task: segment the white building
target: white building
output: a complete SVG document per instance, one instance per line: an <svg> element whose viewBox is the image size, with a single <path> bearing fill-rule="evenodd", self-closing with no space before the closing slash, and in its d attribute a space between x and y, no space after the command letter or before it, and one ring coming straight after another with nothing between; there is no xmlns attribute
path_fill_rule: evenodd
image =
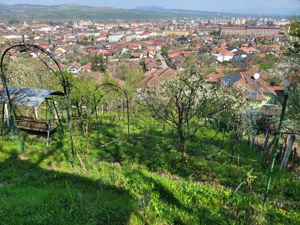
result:
<svg viewBox="0 0 300 225"><path fill-rule="evenodd" d="M234 55L231 55L227 54L229 55L225 54L225 55L221 53L217 53L219 54L213 54L213 55L216 59L217 60L220 62L228 62L232 60L233 56Z"/></svg>
<svg viewBox="0 0 300 225"><path fill-rule="evenodd" d="M110 35L109 38L108 37L110 43L115 42L120 42L124 36L124 34L112 34L114 35Z"/></svg>

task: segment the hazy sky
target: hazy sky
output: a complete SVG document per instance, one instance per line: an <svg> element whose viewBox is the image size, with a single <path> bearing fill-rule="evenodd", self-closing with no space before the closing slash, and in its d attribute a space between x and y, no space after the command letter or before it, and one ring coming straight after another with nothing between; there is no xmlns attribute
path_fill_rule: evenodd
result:
<svg viewBox="0 0 300 225"><path fill-rule="evenodd" d="M18 3L41 4L46 4L50 5L55 4L63 4L68 3L89 5L98 6L110 6L124 8L133 8L139 6L153 6L151 5L159 6L167 8L190 9L212 11L231 11L235 12L240 10L244 12L249 11L265 9L273 10L275 11L279 9L282 10L288 9L296 12L300 12L300 0L49 0L45 1L39 0L0 0L0 3L5 3L14 4Z"/></svg>

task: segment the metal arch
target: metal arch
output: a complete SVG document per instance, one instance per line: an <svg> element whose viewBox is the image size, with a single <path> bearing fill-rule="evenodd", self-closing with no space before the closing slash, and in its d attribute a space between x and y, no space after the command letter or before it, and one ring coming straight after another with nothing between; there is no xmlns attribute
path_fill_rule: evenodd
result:
<svg viewBox="0 0 300 225"><path fill-rule="evenodd" d="M126 99L127 116L127 128L128 136L130 133L130 112L129 97L127 91L122 88L119 86L112 83L104 83L97 86L97 87L94 92L98 91L99 90L101 89L99 88L106 87L110 87L113 89L111 90L117 91L121 91L122 95L123 93ZM101 98L105 96L108 93L105 93Z"/></svg>
<svg viewBox="0 0 300 225"><path fill-rule="evenodd" d="M1 78L7 82L6 80L5 73L4 69L3 64L6 54L10 51L15 48L22 48L26 49L26 51L31 48L36 49L42 52L50 58L51 58L57 67L60 74L61 79L63 88L64 88L64 94L68 95L69 94L69 90L67 88L69 85L68 81L65 76L59 63L52 53L41 47L37 45L33 44L28 44L22 43L20 44L16 44L11 46L4 51L1 57L0 65L1 69ZM50 68L44 61L39 58L47 67L48 68Z"/></svg>
<svg viewBox="0 0 300 225"><path fill-rule="evenodd" d="M71 104L69 96L70 92L68 79L66 78L58 61L54 56L52 53L41 47L37 45L24 43L24 39L23 38L23 43L13 45L6 49L3 53L1 57L0 66L0 72L1 79L7 95L10 109L12 110L12 114L13 128L17 133L19 137L19 132L15 125L15 113L13 109L13 105L11 100L7 82L7 79L5 75L4 65L3 65L6 54L13 49L18 48L23 48L27 53L27 50L31 49L35 49L43 53L51 59L54 63L58 69L59 75L60 75L61 83L63 87L64 97L68 107L67 108L67 112L68 122L70 137L72 152L72 165L74 168L75 160L75 148L72 131L72 121L71 108ZM39 57L38 57L41 62L49 69L55 74L55 71L52 70L45 61L44 61Z"/></svg>
<svg viewBox="0 0 300 225"><path fill-rule="evenodd" d="M94 108L92 112L93 115L97 110L97 108L102 98L109 94L111 91L115 91L116 90L112 89L103 94L100 94L99 98L97 100L96 97L96 92L100 90L100 86L98 86L94 91L93 98L94 104Z"/></svg>

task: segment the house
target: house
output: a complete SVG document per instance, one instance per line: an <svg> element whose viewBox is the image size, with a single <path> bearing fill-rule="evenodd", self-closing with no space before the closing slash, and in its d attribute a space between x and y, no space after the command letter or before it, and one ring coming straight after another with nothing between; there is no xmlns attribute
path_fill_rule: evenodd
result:
<svg viewBox="0 0 300 225"><path fill-rule="evenodd" d="M193 45L192 43L191 50L193 51L197 51L201 49L202 45L199 43L194 43Z"/></svg>
<svg viewBox="0 0 300 225"><path fill-rule="evenodd" d="M220 79L220 84L223 86L229 86L234 84L240 80L241 78L241 77L240 73L236 72L233 73L229 75L226 75L220 78L219 81Z"/></svg>
<svg viewBox="0 0 300 225"><path fill-rule="evenodd" d="M255 107L260 108L265 105L268 104L272 104L275 102L277 94L271 86L267 84L267 82L260 76L258 80L254 80L254 74L255 69L251 69L240 73L241 77L234 85L234 86L242 91L250 103Z"/></svg>
<svg viewBox="0 0 300 225"><path fill-rule="evenodd" d="M214 43L214 38L209 36L205 37L204 37L201 42L203 43L201 44L210 45Z"/></svg>
<svg viewBox="0 0 300 225"><path fill-rule="evenodd" d="M59 57L66 53L67 52L64 48L60 47L59 47L54 50L54 54L58 57Z"/></svg>
<svg viewBox="0 0 300 225"><path fill-rule="evenodd" d="M267 104L272 104L276 103L278 97L282 93L283 87L277 86L270 86L264 79L269 79L272 75L262 70L260 70L256 67L251 67L250 69L242 71L236 70L234 69L232 74L226 76L223 69L221 72L214 72L207 75L206 81L212 84L226 86L232 86L237 89L241 91L251 104L255 107L260 108ZM259 79L254 79L254 75L258 72L260 74Z"/></svg>
<svg viewBox="0 0 300 225"><path fill-rule="evenodd" d="M148 46L146 47L148 51L148 55L150 58L154 58L157 52L157 48L154 46Z"/></svg>
<svg viewBox="0 0 300 225"><path fill-rule="evenodd" d="M186 67L185 57L186 56L183 55L179 56L175 58L172 59L172 61L175 66L177 70L178 71L183 72L181 71L185 71Z"/></svg>
<svg viewBox="0 0 300 225"><path fill-rule="evenodd" d="M284 95L284 90L286 89L282 86L272 86L271 88L273 89L278 97L278 98L282 99Z"/></svg>
<svg viewBox="0 0 300 225"><path fill-rule="evenodd" d="M124 36L124 34L111 34L113 35L109 35L108 39L110 43L116 42L120 42Z"/></svg>
<svg viewBox="0 0 300 225"><path fill-rule="evenodd" d="M50 50L49 49L50 46L46 44L42 44L44 45L40 45L40 47L46 50Z"/></svg>
<svg viewBox="0 0 300 225"><path fill-rule="evenodd" d="M187 37L183 36L182 36L177 39L177 43L184 44L188 43L190 41Z"/></svg>
<svg viewBox="0 0 300 225"><path fill-rule="evenodd" d="M234 56L233 55L232 61L239 62L237 61L241 61L247 57L247 53L241 50L238 50L233 52Z"/></svg>
<svg viewBox="0 0 300 225"><path fill-rule="evenodd" d="M82 66L81 71L83 73L88 73L92 72L92 63L90 62Z"/></svg>
<svg viewBox="0 0 300 225"><path fill-rule="evenodd" d="M273 44L269 46L268 45L268 50L275 52L280 50L281 46L277 44Z"/></svg>
<svg viewBox="0 0 300 225"><path fill-rule="evenodd" d="M73 62L68 66L67 71L73 74L78 75L81 73L81 68L82 70L80 63L79 63L75 61Z"/></svg>
<svg viewBox="0 0 300 225"><path fill-rule="evenodd" d="M157 36L157 34L152 32L143 32L139 34L138 33L136 39L139 40L141 40L156 36Z"/></svg>
<svg viewBox="0 0 300 225"><path fill-rule="evenodd" d="M214 57L217 61L222 62L231 61L233 59L234 55L235 54L230 51L224 48L223 49L219 49L215 54L213 54Z"/></svg>
<svg viewBox="0 0 300 225"><path fill-rule="evenodd" d="M192 54L192 53L191 51L177 50L170 49L168 52L168 56L171 58L175 58L181 56L186 56Z"/></svg>
<svg viewBox="0 0 300 225"><path fill-rule="evenodd" d="M231 35L236 36L242 36L246 37L253 36L265 36L270 37L275 36L279 36L279 35L282 30L282 28L281 27L273 26L223 26L221 30L221 36Z"/></svg>
<svg viewBox="0 0 300 225"><path fill-rule="evenodd" d="M206 82L212 83L214 84L218 84L220 83L220 79L224 77L225 75L224 73L214 72L209 74L208 74L206 78Z"/></svg>
<svg viewBox="0 0 300 225"><path fill-rule="evenodd" d="M248 47L241 47L240 50L246 52L248 55L260 53L259 52L256 48L250 46Z"/></svg>
<svg viewBox="0 0 300 225"><path fill-rule="evenodd" d="M185 30L167 30L163 31L163 36L169 36L173 35L180 36L185 36L189 35L189 32Z"/></svg>
<svg viewBox="0 0 300 225"><path fill-rule="evenodd" d="M135 42L129 42L125 44L125 46L127 49L136 50L141 50L142 48L140 44L141 43Z"/></svg>
<svg viewBox="0 0 300 225"><path fill-rule="evenodd" d="M146 58L145 61L145 67L147 71L153 71L151 72L159 70L161 67L161 62L155 59L151 58Z"/></svg>
<svg viewBox="0 0 300 225"><path fill-rule="evenodd" d="M177 51L177 50L170 49L168 52L168 56L171 58L173 58L177 57L181 55L181 51Z"/></svg>
<svg viewBox="0 0 300 225"><path fill-rule="evenodd" d="M177 76L178 76L178 74L176 70L169 68L165 68L167 69L161 69L155 72L150 71L145 74L144 79L141 85L144 86L151 87L155 87L159 86L162 82L173 79Z"/></svg>
<svg viewBox="0 0 300 225"><path fill-rule="evenodd" d="M128 42L130 42L137 39L137 35L135 34L131 34L133 35L128 35L125 37L125 41Z"/></svg>

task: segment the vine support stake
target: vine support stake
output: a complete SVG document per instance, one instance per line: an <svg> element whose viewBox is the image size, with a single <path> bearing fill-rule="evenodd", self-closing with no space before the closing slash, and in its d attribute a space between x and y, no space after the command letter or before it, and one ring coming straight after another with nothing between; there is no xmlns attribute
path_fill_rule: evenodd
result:
<svg viewBox="0 0 300 225"><path fill-rule="evenodd" d="M268 180L266 188L264 195L264 204L265 206L268 200L270 187L271 187L272 178L274 170L276 159L279 152L279 146L280 133L282 128L286 110L288 98L289 97L287 92L285 92L284 97L282 108L282 110L278 127L276 132L275 135L274 154L273 152L272 160L270 168Z"/></svg>

